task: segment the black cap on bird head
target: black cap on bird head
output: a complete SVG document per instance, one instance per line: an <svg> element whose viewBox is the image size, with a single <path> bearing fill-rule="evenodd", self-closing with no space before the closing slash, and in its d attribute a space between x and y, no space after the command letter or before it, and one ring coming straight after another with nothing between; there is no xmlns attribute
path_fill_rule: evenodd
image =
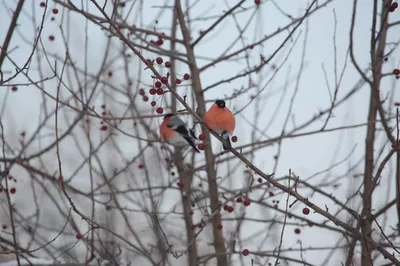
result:
<svg viewBox="0 0 400 266"><path fill-rule="evenodd" d="M224 100L218 100L214 102L216 103L215 104L220 108L225 108L226 104Z"/></svg>
<svg viewBox="0 0 400 266"><path fill-rule="evenodd" d="M175 115L171 113L169 113L164 116L164 120L165 120L172 117L173 116Z"/></svg>

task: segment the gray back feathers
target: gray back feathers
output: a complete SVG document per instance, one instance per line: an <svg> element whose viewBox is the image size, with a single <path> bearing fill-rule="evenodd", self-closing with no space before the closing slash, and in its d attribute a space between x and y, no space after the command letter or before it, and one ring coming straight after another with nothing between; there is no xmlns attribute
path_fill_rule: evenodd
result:
<svg viewBox="0 0 400 266"><path fill-rule="evenodd" d="M172 129L176 129L180 126L184 126L185 128L185 124L178 116L174 116L167 121L167 126Z"/></svg>

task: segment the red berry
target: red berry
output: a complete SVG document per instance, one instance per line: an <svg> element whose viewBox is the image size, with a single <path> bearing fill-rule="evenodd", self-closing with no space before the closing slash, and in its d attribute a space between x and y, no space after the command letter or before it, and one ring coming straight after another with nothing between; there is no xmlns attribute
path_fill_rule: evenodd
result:
<svg viewBox="0 0 400 266"><path fill-rule="evenodd" d="M144 95L145 94L145 90L143 88L139 90L139 93L140 95Z"/></svg>
<svg viewBox="0 0 400 266"><path fill-rule="evenodd" d="M254 2L256 5L260 5L261 4L261 0L254 0Z"/></svg>
<svg viewBox="0 0 400 266"><path fill-rule="evenodd" d="M138 167L139 169L143 169L144 168L144 164L139 164Z"/></svg>
<svg viewBox="0 0 400 266"><path fill-rule="evenodd" d="M56 38L52 35L50 35L49 38L50 41L54 41L55 39Z"/></svg>
<svg viewBox="0 0 400 266"><path fill-rule="evenodd" d="M158 96L159 95L163 95L164 94L164 90L162 88L158 88L156 92Z"/></svg>
<svg viewBox="0 0 400 266"><path fill-rule="evenodd" d="M399 75L400 73L400 69L394 69L393 72L394 75Z"/></svg>
<svg viewBox="0 0 400 266"><path fill-rule="evenodd" d="M163 59L161 57L157 57L156 60L156 61L158 64L162 64L163 63Z"/></svg>
<svg viewBox="0 0 400 266"><path fill-rule="evenodd" d="M181 84L181 80L180 79L176 79L176 83L177 85Z"/></svg>
<svg viewBox="0 0 400 266"><path fill-rule="evenodd" d="M156 104L155 100L154 102L153 100L151 103L151 107L152 105L154 107Z"/></svg>
<svg viewBox="0 0 400 266"><path fill-rule="evenodd" d="M148 96L143 96L143 101L147 102L149 100Z"/></svg>
<svg viewBox="0 0 400 266"><path fill-rule="evenodd" d="M7 229L7 225L2 225L2 229L5 230Z"/></svg>
<svg viewBox="0 0 400 266"><path fill-rule="evenodd" d="M243 201L241 197L237 197L236 202L241 203Z"/></svg>
<svg viewBox="0 0 400 266"><path fill-rule="evenodd" d="M155 83L155 87L158 88L160 88L162 85L160 81L156 81Z"/></svg>
<svg viewBox="0 0 400 266"><path fill-rule="evenodd" d="M185 188L184 187L184 184L182 183L178 183L178 187L181 189Z"/></svg>
<svg viewBox="0 0 400 266"><path fill-rule="evenodd" d="M296 228L294 232L296 233L294 234L300 234L300 232L301 232L299 228Z"/></svg>
<svg viewBox="0 0 400 266"><path fill-rule="evenodd" d="M310 212L309 208L305 207L304 207L302 211L304 215L308 215Z"/></svg>
<svg viewBox="0 0 400 266"><path fill-rule="evenodd" d="M231 213L234 211L234 208L231 206L229 206L227 210L230 214Z"/></svg>
<svg viewBox="0 0 400 266"><path fill-rule="evenodd" d="M162 114L163 112L163 108L162 107L158 107L156 110L156 111L158 114Z"/></svg>
<svg viewBox="0 0 400 266"><path fill-rule="evenodd" d="M102 131L105 131L109 128L105 125L104 125L100 128Z"/></svg>
<svg viewBox="0 0 400 266"><path fill-rule="evenodd" d="M193 210L190 210L189 213L189 215L193 215L194 211L193 213Z"/></svg>
<svg viewBox="0 0 400 266"><path fill-rule="evenodd" d="M199 136L199 140L204 140L205 139L205 135L204 134L200 134Z"/></svg>
<svg viewBox="0 0 400 266"><path fill-rule="evenodd" d="M275 195L274 194L271 190L269 193L270 198L271 197Z"/></svg>
<svg viewBox="0 0 400 266"><path fill-rule="evenodd" d="M244 202L244 206L249 206L251 202L249 199L246 199Z"/></svg>
<svg viewBox="0 0 400 266"><path fill-rule="evenodd" d="M183 78L185 79L183 80L189 80L190 76L188 73L185 73Z"/></svg>
<svg viewBox="0 0 400 266"><path fill-rule="evenodd" d="M390 12L394 12L396 8L396 7L393 6L393 3L390 7L389 5L388 11Z"/></svg>
<svg viewBox="0 0 400 266"><path fill-rule="evenodd" d="M238 139L237 136L234 136L231 138L232 142L237 142Z"/></svg>
<svg viewBox="0 0 400 266"><path fill-rule="evenodd" d="M10 89L13 91L17 91L17 87L15 86L14 86Z"/></svg>
<svg viewBox="0 0 400 266"><path fill-rule="evenodd" d="M166 77L161 77L161 83L166 84L168 83L168 78Z"/></svg>
<svg viewBox="0 0 400 266"><path fill-rule="evenodd" d="M106 116L107 114L107 112L102 112L102 116Z"/></svg>
<svg viewBox="0 0 400 266"><path fill-rule="evenodd" d="M45 2L41 2L40 5L40 7L45 7L46 6Z"/></svg>
<svg viewBox="0 0 400 266"><path fill-rule="evenodd" d="M158 39L155 43L156 45L161 46L163 44L163 40L162 39Z"/></svg>
<svg viewBox="0 0 400 266"><path fill-rule="evenodd" d="M170 68L171 66L171 62L167 61L165 63L165 67Z"/></svg>
<svg viewBox="0 0 400 266"><path fill-rule="evenodd" d="M218 230L221 230L223 228L222 224L218 224L217 227Z"/></svg>
<svg viewBox="0 0 400 266"><path fill-rule="evenodd" d="M79 239L77 240L82 239L83 236L79 233L76 234L76 239Z"/></svg>
<svg viewBox="0 0 400 266"><path fill-rule="evenodd" d="M151 88L149 91L149 94L154 95L156 94L156 89L155 88Z"/></svg>
<svg viewBox="0 0 400 266"><path fill-rule="evenodd" d="M52 10L53 14L58 14L58 10L59 9L55 8Z"/></svg>
<svg viewBox="0 0 400 266"><path fill-rule="evenodd" d="M104 104L100 106L102 107L100 108L105 109L106 107L106 105Z"/></svg>
<svg viewBox="0 0 400 266"><path fill-rule="evenodd" d="M199 143L201 144L198 144L198 149L200 150L204 150L205 149L205 145L203 143Z"/></svg>
<svg viewBox="0 0 400 266"><path fill-rule="evenodd" d="M244 249L242 252L242 253L244 256L248 256L249 254L249 250L248 249Z"/></svg>
<svg viewBox="0 0 400 266"><path fill-rule="evenodd" d="M113 74L113 72L111 71L110 72L109 70L108 75L110 78Z"/></svg>
<svg viewBox="0 0 400 266"><path fill-rule="evenodd" d="M396 9L398 7L398 3L397 2L393 2L391 5L392 8Z"/></svg>
<svg viewBox="0 0 400 266"><path fill-rule="evenodd" d="M10 191L11 195L12 194L16 193L16 188L11 188Z"/></svg>
<svg viewBox="0 0 400 266"><path fill-rule="evenodd" d="M262 183L262 178L258 178L258 182L261 183Z"/></svg>

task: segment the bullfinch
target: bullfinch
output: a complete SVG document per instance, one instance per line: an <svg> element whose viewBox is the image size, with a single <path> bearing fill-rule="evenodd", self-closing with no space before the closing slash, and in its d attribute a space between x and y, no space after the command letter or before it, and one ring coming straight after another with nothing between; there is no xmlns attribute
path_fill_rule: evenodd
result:
<svg viewBox="0 0 400 266"><path fill-rule="evenodd" d="M229 146L231 146L230 135L232 135L235 128L235 118L231 111L226 107L225 101L221 100L217 100L210 108L206 113L204 119L205 122L208 127L217 133L221 135L221 136ZM223 147L225 151L229 148L224 144Z"/></svg>
<svg viewBox="0 0 400 266"><path fill-rule="evenodd" d="M179 117L175 115L170 113L165 115L162 123L160 127L160 134L161 140L169 143L175 146L179 147L183 147L189 144L196 152L200 152L196 147L193 140L196 136L194 134L192 130L188 129L183 121Z"/></svg>

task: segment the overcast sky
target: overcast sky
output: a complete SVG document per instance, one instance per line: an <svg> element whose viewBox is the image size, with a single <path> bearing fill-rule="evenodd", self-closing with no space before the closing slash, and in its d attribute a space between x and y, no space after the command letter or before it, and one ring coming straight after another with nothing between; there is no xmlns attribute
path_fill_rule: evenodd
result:
<svg viewBox="0 0 400 266"><path fill-rule="evenodd" d="M257 126L264 131L256 136L262 140L279 136L290 106L290 101L296 89L292 113L285 131L289 131L330 106L330 98L324 74L324 68L332 94L334 89L334 53L333 36L335 24L334 10L336 14L336 42L338 75L344 66L349 45L349 34L353 1L335 0L308 18L272 62L251 79L258 85L247 94L226 102L232 111L238 111L248 104L251 95L255 95L259 88L265 88L259 97L261 109ZM275 172L275 177L283 177L290 169L301 179L306 179L336 163L346 160L332 170L312 178L309 182L316 185L334 180L347 172L363 157L366 132L364 126L349 130L325 133L285 140L281 147L279 164ZM33 133L38 122L42 99L41 92L33 86L18 86L18 91L11 94L9 86L1 86L0 99L6 99L6 106L1 101L0 108L6 108L2 118L6 131L6 138L17 143L19 132L25 130L28 136ZM244 42L250 44L273 32L291 21L281 11L296 17L302 16L309 1L267 1L255 12L253 1L248 0L243 6L252 9L235 16L242 28L251 16L256 17L248 26ZM333 116L326 128L331 128L366 123L370 88L365 86L333 112ZM238 35L234 20L230 17L207 36L195 49L197 57L218 58ZM372 4L359 0L354 38L355 56L362 69L366 69L370 62L369 48L371 25ZM292 227L288 227L284 239L284 247L300 248L296 240L301 239L304 247L332 246L340 236L323 229L303 227L301 235L295 235ZM18 65L22 65L31 51L22 38L32 41L34 27L27 15L32 12L31 0L26 2L23 15L19 19L18 34L14 34L9 50L16 50L10 54ZM74 14L71 18L69 31L70 55L81 68L84 62L84 18ZM165 1L144 1L143 11L134 23L138 25L155 25L154 20L158 19L157 30L168 32L171 22L170 11L159 16L159 8L153 5L163 5ZM89 24L89 51L88 70L94 74L98 70L106 44L104 34L95 24ZM65 50L58 27L61 15L57 14L55 23L50 21L51 14L47 15L42 34L42 42L48 53L56 53L63 58ZM238 62L226 62L211 68L200 76L203 88L245 70L245 60ZM234 145L248 144L251 139L251 126L248 122L253 122L256 105L255 101L236 116L237 125L235 133L240 140ZM219 15L238 1L200 1L191 12L191 17ZM205 98L210 101L207 106L211 106L212 100L228 98L236 90L248 85L248 79L240 79L213 88L205 93ZM381 184L376 195L382 195L374 199L374 209L383 206L387 199L392 200L395 192L394 177L384 170ZM362 174L364 164L360 163L349 175L341 179L340 189L326 189L344 202L350 190L349 186L359 185L362 177L354 179L352 175ZM251 54L251 65L259 63L260 54L268 58L286 38L289 30L262 45L255 47ZM253 164L268 173L273 171L278 146L274 145L257 152ZM360 77L347 57L347 65L337 97L341 100L359 81ZM395 85L395 99L398 99L399 82L392 75L382 82L381 97L385 98ZM4 40L10 20L10 11L6 8L0 8L0 41ZM384 74L399 66L400 54L397 48L385 63ZM221 186L241 187L244 165L240 165L232 176L233 184L225 183ZM274 213L254 204L250 211L252 217L274 217ZM320 251L307 251L304 256L308 262L318 264L325 258ZM242 239L263 228L263 224L249 223L243 228ZM209 26L213 20L197 21L192 24L194 36ZM338 208L324 197L312 197L312 201L320 207L330 203L331 214ZM297 133L313 131L321 128L326 119L321 120ZM389 31L388 42L395 42L400 34L399 27ZM394 206L389 212L387 225L396 225L396 214ZM255 237L245 245L249 250L257 249L261 240ZM343 254L338 252L326 265L339 265ZM118 69L118 61L113 67L115 81L123 76L123 71ZM154 114L154 109L148 103L140 105L146 114ZM55 96L56 81L50 81L46 91ZM37 22L42 15L38 0L34 0ZM115 116L121 116L125 110L114 103L113 109ZM380 131L377 143L377 152L386 136ZM3 6L14 9L15 1L2 1ZM182 74L189 71L186 65L180 64L177 70ZM298 76L303 52L305 57L302 75ZM262 250L271 250L278 244L269 242ZM49 169L58 170L54 158L49 163ZM65 150L65 157L74 157L75 150ZM15 70L7 59L3 70ZM316 221L322 220L321 215L311 214L309 218ZM295 212L300 215L304 205L297 203ZM391 14L391 20L400 19L400 11ZM284 207L286 196L281 194L277 198ZM23 83L27 80L20 75L13 83ZM243 46L239 40L230 51L231 52ZM280 228L273 227L271 234L280 235ZM228 168L218 167L218 174L223 175ZM221 151L221 144L215 142L214 151ZM103 96L96 96L95 104L101 104ZM120 142L128 142L133 139L121 136ZM284 60L296 40L296 44L285 62ZM359 211L359 201L355 201L353 207ZM48 39L49 34L57 39L51 43ZM126 129L132 128L131 122L125 122ZM22 182L19 187L29 186L29 182ZM199 59L198 65L204 65L207 61ZM17 205L23 201L22 197L15 200ZM99 15L92 5L89 10ZM151 124L155 129L158 125L158 121ZM34 67L31 76L37 77ZM64 170L70 174L75 168ZM279 67L278 73L270 66ZM229 236L228 225L224 235ZM120 97L121 101L127 103L127 99ZM284 253L291 256L298 257L292 253ZM45 66L46 75L51 75ZM35 148L31 148L29 153L34 153ZM11 74L5 72L5 79ZM339 215L345 221L347 216ZM1 225L4 216L0 216ZM126 150L127 155L133 151ZM201 155L199 161L205 160ZM51 138L43 142L55 140ZM395 112L394 106L390 111Z"/></svg>

